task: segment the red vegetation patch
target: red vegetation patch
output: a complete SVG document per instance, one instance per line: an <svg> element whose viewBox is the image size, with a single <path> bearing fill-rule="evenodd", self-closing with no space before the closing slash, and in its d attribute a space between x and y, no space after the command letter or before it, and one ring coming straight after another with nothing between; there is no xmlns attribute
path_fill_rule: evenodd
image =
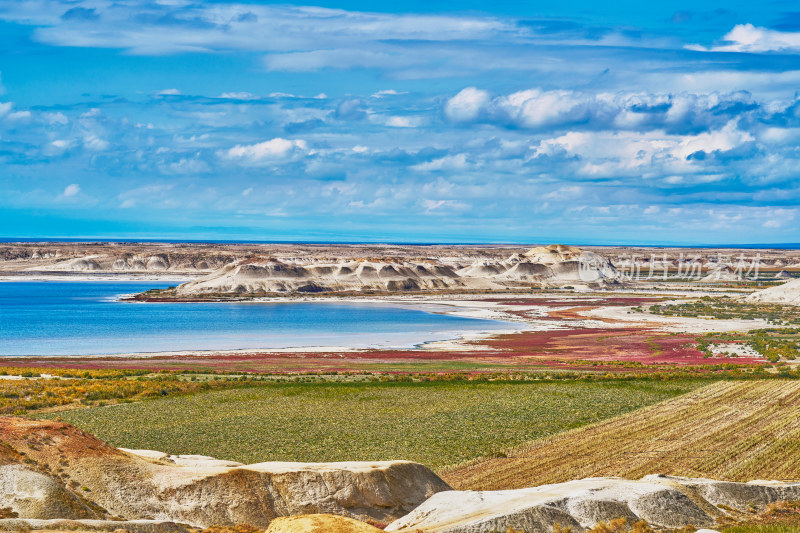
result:
<svg viewBox="0 0 800 533"><path fill-rule="evenodd" d="M729 363L740 364L764 364L763 359L719 357L706 358L703 353L696 349L696 337L686 334L674 335L642 328L604 328L600 329L580 329L528 332L505 336L491 340L486 344L495 349L509 351L523 356L552 360L609 361L633 361L648 364L699 365Z"/></svg>

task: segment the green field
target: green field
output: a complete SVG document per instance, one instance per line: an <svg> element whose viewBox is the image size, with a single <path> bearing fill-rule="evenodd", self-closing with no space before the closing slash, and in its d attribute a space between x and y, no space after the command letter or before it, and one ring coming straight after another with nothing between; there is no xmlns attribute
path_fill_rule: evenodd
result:
<svg viewBox="0 0 800 533"><path fill-rule="evenodd" d="M63 419L119 447L155 449L176 454L201 454L248 463L266 461L328 461L408 459L438 468L498 452L505 448L630 411L696 389L709 381L676 380L670 381L641 380L621 381L612 380L597 382L525 382L331 383L258 384L250 387L55 413L43 416Z"/></svg>

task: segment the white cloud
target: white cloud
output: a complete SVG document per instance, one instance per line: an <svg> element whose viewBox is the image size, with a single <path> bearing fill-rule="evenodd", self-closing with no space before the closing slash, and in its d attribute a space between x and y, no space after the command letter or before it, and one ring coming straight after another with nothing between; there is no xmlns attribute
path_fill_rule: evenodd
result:
<svg viewBox="0 0 800 533"><path fill-rule="evenodd" d="M738 129L736 121L731 121L720 130L706 132L693 136L689 136L684 140L671 152L678 157L684 159L695 153L700 152L711 153L717 151L729 151L747 142L753 141L754 137L749 133Z"/></svg>
<svg viewBox="0 0 800 533"><path fill-rule="evenodd" d="M255 94L248 92L225 92L220 95L220 98L226 99L241 100L252 100L258 98Z"/></svg>
<svg viewBox="0 0 800 533"><path fill-rule="evenodd" d="M92 133L88 133L83 140L84 147L92 151L105 151L110 147L110 143L106 140Z"/></svg>
<svg viewBox="0 0 800 533"><path fill-rule="evenodd" d="M7 120L11 120L15 121L26 120L31 118L31 112L26 110L24 111L18 111L9 113L6 117Z"/></svg>
<svg viewBox="0 0 800 533"><path fill-rule="evenodd" d="M417 170L424 171L449 170L461 170L466 169L469 165L467 161L466 154L462 153L450 155L435 159L431 161L414 165L413 168Z"/></svg>
<svg viewBox="0 0 800 533"><path fill-rule="evenodd" d="M176 88L170 88L168 89L164 89L156 92L155 95L158 96L177 96L182 94L180 90Z"/></svg>
<svg viewBox="0 0 800 533"><path fill-rule="evenodd" d="M514 93L498 99L495 104L499 111L511 119L514 123L527 128L537 128L559 124L571 123L588 119L598 106L598 102L591 97L587 98L573 92L560 90L554 91L543 91L536 89L532 89Z"/></svg>
<svg viewBox="0 0 800 533"><path fill-rule="evenodd" d="M395 96L400 95L407 94L407 92L401 92L391 89L386 90L381 90L376 92L371 95L372 98L382 98L388 96Z"/></svg>
<svg viewBox="0 0 800 533"><path fill-rule="evenodd" d="M707 171L701 159L706 155L718 152L727 152L755 140L750 133L739 129L736 121L731 121L722 128L693 135L675 135L656 130L642 133L622 131L578 132L573 131L557 137L542 140L533 149L533 161L544 157L555 158L562 169L574 166L576 174L594 179L599 178L622 177L662 178L669 184L709 182L723 179L723 175Z"/></svg>
<svg viewBox="0 0 800 533"><path fill-rule="evenodd" d="M791 128L769 127L758 132L758 140L767 144L778 145L793 144L800 140L800 128L795 127Z"/></svg>
<svg viewBox="0 0 800 533"><path fill-rule="evenodd" d="M722 52L735 52L754 53L800 51L800 32L786 32L760 27L748 23L737 25L723 37L724 44L706 48L696 45L691 45L687 48L696 50Z"/></svg>
<svg viewBox="0 0 800 533"><path fill-rule="evenodd" d="M161 166L162 171L169 174L200 174L210 172L210 167L206 162L201 160L196 157L190 158L182 158L177 161Z"/></svg>
<svg viewBox="0 0 800 533"><path fill-rule="evenodd" d="M444 115L453 122L484 122L504 127L512 126L520 128L536 130L577 127L593 130L619 130L642 131L664 128L694 130L724 125L727 121L744 113L765 111L765 107L754 100L749 93L742 91L727 93L712 92L703 94L684 93L612 92L584 92L561 90L544 91L538 87L491 98L488 92L472 87L468 87L446 102L443 107Z"/></svg>
<svg viewBox="0 0 800 533"><path fill-rule="evenodd" d="M253 165L268 164L286 161L298 158L306 155L309 151L307 144L304 140L290 140L282 138L276 138L256 144L248 145L237 145L221 154L223 158Z"/></svg>
<svg viewBox="0 0 800 533"><path fill-rule="evenodd" d="M302 6L223 3L180 5L170 2L117 2L110 0L75 1L76 5L95 9L96 17L79 21L62 19L63 4L55 0L38 0L36 10L12 0L3 0L0 4L0 18L37 26L34 35L39 40L53 45L126 49L139 54L154 54L232 50L272 52L331 48L347 44L361 48L365 43L397 40L430 41L460 41L521 32L515 24L491 17L371 13Z"/></svg>
<svg viewBox="0 0 800 533"><path fill-rule="evenodd" d="M70 198L68 197L73 197L80 193L80 186L77 184L69 184L64 190L62 194L65 197Z"/></svg>
<svg viewBox="0 0 800 533"><path fill-rule="evenodd" d="M578 186L563 186L556 190L551 192L544 195L545 198L552 200L573 200L579 196L583 191L582 187Z"/></svg>
<svg viewBox="0 0 800 533"><path fill-rule="evenodd" d="M49 124L54 125L65 125L69 123L69 118L61 112L46 112L41 115Z"/></svg>
<svg viewBox="0 0 800 533"><path fill-rule="evenodd" d="M470 122L479 119L487 106L491 100L490 95L487 91L481 90L474 87L467 87L451 98L446 103L444 107L444 113L447 118L454 122Z"/></svg>
<svg viewBox="0 0 800 533"><path fill-rule="evenodd" d="M46 155L56 156L60 155L64 153L71 148L74 144L72 140L68 139L56 139L44 146L42 151Z"/></svg>
<svg viewBox="0 0 800 533"><path fill-rule="evenodd" d="M387 119L385 123L387 126L401 128L412 128L420 126L423 120L419 117L401 116L392 116Z"/></svg>

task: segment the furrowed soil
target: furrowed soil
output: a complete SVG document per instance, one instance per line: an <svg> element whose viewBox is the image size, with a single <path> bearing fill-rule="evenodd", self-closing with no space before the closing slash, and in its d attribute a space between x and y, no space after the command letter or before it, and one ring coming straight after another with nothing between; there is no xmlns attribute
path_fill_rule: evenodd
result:
<svg viewBox="0 0 800 533"><path fill-rule="evenodd" d="M479 490L512 489L596 476L620 476L634 479L653 473L743 481L758 479L800 480L800 382L784 380L719 381L682 396L585 427L528 443L506 451L496 457L478 460L444 471L443 478L455 488Z"/></svg>

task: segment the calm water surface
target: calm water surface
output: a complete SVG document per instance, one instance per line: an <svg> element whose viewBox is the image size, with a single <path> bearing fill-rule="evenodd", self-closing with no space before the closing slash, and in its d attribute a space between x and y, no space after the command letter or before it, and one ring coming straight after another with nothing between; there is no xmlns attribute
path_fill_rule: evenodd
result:
<svg viewBox="0 0 800 533"><path fill-rule="evenodd" d="M514 329L514 324L450 316L389 305L341 303L133 303L116 301L119 295L166 287L171 283L113 282L0 282L0 355L86 355L190 350L219 350L323 346L382 347L406 347L421 343L458 337L458 332Z"/></svg>

